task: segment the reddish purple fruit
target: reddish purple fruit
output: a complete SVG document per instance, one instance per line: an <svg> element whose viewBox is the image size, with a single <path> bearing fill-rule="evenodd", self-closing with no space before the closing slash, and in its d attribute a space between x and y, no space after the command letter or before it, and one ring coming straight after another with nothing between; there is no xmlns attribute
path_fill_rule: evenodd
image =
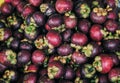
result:
<svg viewBox="0 0 120 83"><path fill-rule="evenodd" d="M56 7L57 12L62 13L64 13L68 11L71 11L73 7L73 3L72 0L57 0L55 4L55 9Z"/></svg>
<svg viewBox="0 0 120 83"><path fill-rule="evenodd" d="M64 74L64 68L63 64L58 61L52 61L54 62L50 62L48 65L47 72L48 72L48 76L50 79L54 79L54 78L58 79L62 77Z"/></svg>
<svg viewBox="0 0 120 83"><path fill-rule="evenodd" d="M91 25L89 21L85 19L79 21L77 26L80 31L86 34L88 33Z"/></svg>
<svg viewBox="0 0 120 83"><path fill-rule="evenodd" d="M22 16L25 18L29 15L33 13L35 11L34 7L28 4L27 3L25 7L24 5L24 8L22 12Z"/></svg>
<svg viewBox="0 0 120 83"><path fill-rule="evenodd" d="M59 14L54 14L52 15L48 18L46 25L45 23L45 26L46 30L50 30L56 28L57 29L58 28L63 24L61 15Z"/></svg>
<svg viewBox="0 0 120 83"><path fill-rule="evenodd" d="M120 77L119 78L120 74L120 68L118 67L119 68L114 68L109 72L108 76L110 81L113 82L118 82L119 83L120 79L119 81Z"/></svg>
<svg viewBox="0 0 120 83"><path fill-rule="evenodd" d="M97 71L104 74L109 72L112 68L114 64L113 61L112 57L110 55L106 54L100 54L100 55L95 57L95 59L93 63L93 65L96 69Z"/></svg>
<svg viewBox="0 0 120 83"><path fill-rule="evenodd" d="M118 23L116 21L112 20L107 20L105 23L105 27L108 31L113 32L115 32L118 28Z"/></svg>
<svg viewBox="0 0 120 83"><path fill-rule="evenodd" d="M56 31L52 30L53 31L49 31L46 36L47 39L49 44L50 44L54 47L56 47L60 45L62 41L61 35Z"/></svg>
<svg viewBox="0 0 120 83"><path fill-rule="evenodd" d="M21 1L22 0L12 0L11 3L15 8Z"/></svg>
<svg viewBox="0 0 120 83"><path fill-rule="evenodd" d="M20 2L16 7L17 11L20 13L22 13L26 4L25 2Z"/></svg>
<svg viewBox="0 0 120 83"><path fill-rule="evenodd" d="M117 19L117 15L115 11L110 11L107 16L107 18L113 20Z"/></svg>
<svg viewBox="0 0 120 83"><path fill-rule="evenodd" d="M102 26L101 25L95 24L93 25L92 26L90 30L90 37L95 41L101 41L103 37L102 30L101 32Z"/></svg>
<svg viewBox="0 0 120 83"><path fill-rule="evenodd" d="M77 19L75 15L76 14L71 13L73 12L68 13L70 12L66 13L65 12L64 18L65 28L72 29L76 27L77 23Z"/></svg>
<svg viewBox="0 0 120 83"><path fill-rule="evenodd" d="M36 74L32 73L29 73L25 75L24 74L23 83L36 83L37 82L37 78Z"/></svg>
<svg viewBox="0 0 120 83"><path fill-rule="evenodd" d="M10 15L12 13L13 9L12 5L8 3L3 3L0 8L1 13L4 15Z"/></svg>
<svg viewBox="0 0 120 83"><path fill-rule="evenodd" d="M59 55L66 56L67 56L72 53L72 49L73 50L71 46L68 44L64 44L62 45L59 47L58 47L57 51Z"/></svg>
<svg viewBox="0 0 120 83"><path fill-rule="evenodd" d="M107 15L107 11L104 10L106 9L100 8L94 8L90 15L90 17L93 23L96 23L101 24L105 22L106 20Z"/></svg>
<svg viewBox="0 0 120 83"><path fill-rule="evenodd" d="M21 67L25 65L30 61L31 53L29 51L25 50L21 50L18 54L17 59L18 64L17 65Z"/></svg>
<svg viewBox="0 0 120 83"><path fill-rule="evenodd" d="M30 4L36 7L40 6L40 4L44 1L42 0L28 0Z"/></svg>
<svg viewBox="0 0 120 83"><path fill-rule="evenodd" d="M77 32L73 34L71 38L71 41L73 44L82 46L86 44L88 42L88 38L87 37L84 33L78 32Z"/></svg>
<svg viewBox="0 0 120 83"><path fill-rule="evenodd" d="M54 79L50 79L50 78L46 76L42 76L38 79L38 83L55 83L55 80Z"/></svg>
<svg viewBox="0 0 120 83"><path fill-rule="evenodd" d="M45 55L43 51L39 50L35 50L32 55L32 62L37 65L39 65L43 64L43 63L45 59Z"/></svg>
<svg viewBox="0 0 120 83"><path fill-rule="evenodd" d="M87 57L83 54L78 51L75 51L72 55L71 57L72 61L78 64L82 64L86 62L87 62Z"/></svg>

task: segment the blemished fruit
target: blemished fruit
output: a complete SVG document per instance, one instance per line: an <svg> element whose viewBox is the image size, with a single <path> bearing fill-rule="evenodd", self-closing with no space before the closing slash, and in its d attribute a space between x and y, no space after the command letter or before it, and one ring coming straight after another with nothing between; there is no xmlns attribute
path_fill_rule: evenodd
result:
<svg viewBox="0 0 120 83"><path fill-rule="evenodd" d="M120 81L120 0L0 0L0 83L114 83L119 83Z"/></svg>

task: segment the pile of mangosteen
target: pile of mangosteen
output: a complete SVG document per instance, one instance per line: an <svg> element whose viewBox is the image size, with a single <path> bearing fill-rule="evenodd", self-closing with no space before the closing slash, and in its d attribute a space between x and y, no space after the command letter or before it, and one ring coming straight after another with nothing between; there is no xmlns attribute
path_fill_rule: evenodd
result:
<svg viewBox="0 0 120 83"><path fill-rule="evenodd" d="M0 7L0 83L120 83L120 0L5 0Z"/></svg>

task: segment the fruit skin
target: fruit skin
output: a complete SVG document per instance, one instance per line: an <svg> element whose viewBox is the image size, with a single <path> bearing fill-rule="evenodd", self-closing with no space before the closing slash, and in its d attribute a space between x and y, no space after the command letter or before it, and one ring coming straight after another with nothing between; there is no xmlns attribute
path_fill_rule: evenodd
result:
<svg viewBox="0 0 120 83"><path fill-rule="evenodd" d="M104 40L103 43L104 50L111 52L113 52L118 51L119 47L120 41L119 39L107 39L109 40Z"/></svg>
<svg viewBox="0 0 120 83"><path fill-rule="evenodd" d="M63 18L64 18L65 28L72 29L76 27L77 23L77 18L74 13L70 12L70 15L69 13L69 12L65 14ZM68 14L68 15L67 16L67 14Z"/></svg>
<svg viewBox="0 0 120 83"><path fill-rule="evenodd" d="M44 1L42 0L28 0L30 4L36 7L40 6L40 4Z"/></svg>
<svg viewBox="0 0 120 83"><path fill-rule="evenodd" d="M119 78L120 74L120 68L118 67L119 68L116 67L112 69L111 70L108 75L110 81L113 82L119 82L120 76Z"/></svg>
<svg viewBox="0 0 120 83"><path fill-rule="evenodd" d="M10 15L12 13L13 9L12 5L9 3L3 3L0 8L1 13L4 15Z"/></svg>
<svg viewBox="0 0 120 83"><path fill-rule="evenodd" d="M87 62L87 57L83 54L78 51L75 51L75 53L74 51L71 57L71 58L73 62L78 64L82 64L86 62Z"/></svg>
<svg viewBox="0 0 120 83"><path fill-rule="evenodd" d="M62 33L63 41L68 42L70 42L70 40L72 33L73 33L71 29L68 29L66 30Z"/></svg>
<svg viewBox="0 0 120 83"><path fill-rule="evenodd" d="M59 55L66 56L67 56L72 53L72 49L73 50L71 46L68 44L64 44L62 45L59 47L58 47L57 51Z"/></svg>
<svg viewBox="0 0 120 83"><path fill-rule="evenodd" d="M96 69L97 71L103 74L107 73L111 70L114 65L113 60L111 56L107 54L100 54L100 55L95 57L95 59L93 63L93 65Z"/></svg>
<svg viewBox="0 0 120 83"><path fill-rule="evenodd" d="M58 13L62 14L68 11L71 11L73 7L73 3L72 0L57 0L55 4L55 7Z"/></svg>
<svg viewBox="0 0 120 83"><path fill-rule="evenodd" d="M55 14L51 15L48 19L46 24L45 25L46 30L48 30L48 31L52 29L57 28L63 24L63 21L61 20L63 20L61 15L59 14Z"/></svg>
<svg viewBox="0 0 120 83"><path fill-rule="evenodd" d="M100 8L96 8L99 10L96 12L95 8L94 8L90 15L90 18L94 24L95 23L101 24L105 22L107 17L107 12L102 12L105 10L102 8L104 10L101 11L104 15L98 15L100 10L98 9ZM104 13L105 13L106 14L104 14Z"/></svg>
<svg viewBox="0 0 120 83"><path fill-rule="evenodd" d="M31 53L29 51L25 50L22 50L18 52L18 56L17 59L18 65L17 63L18 67L21 67L25 65L30 61Z"/></svg>
<svg viewBox="0 0 120 83"><path fill-rule="evenodd" d="M32 54L32 62L37 65L39 65L43 64L43 63L45 59L45 55L43 51L39 50L35 50Z"/></svg>
<svg viewBox="0 0 120 83"><path fill-rule="evenodd" d="M103 37L102 30L101 32L102 26L98 24L94 24L93 26L92 24L90 31L90 35L91 39L93 39L95 41L101 41Z"/></svg>
<svg viewBox="0 0 120 83"><path fill-rule="evenodd" d="M11 3L15 8L21 1L22 0L12 0Z"/></svg>
<svg viewBox="0 0 120 83"><path fill-rule="evenodd" d="M105 75L103 74L99 76L98 79L99 79L99 83L109 83L108 77Z"/></svg>
<svg viewBox="0 0 120 83"><path fill-rule="evenodd" d="M69 66L66 67L66 71L64 77L64 78L68 80L74 80L72 79L76 76L75 75L73 68Z"/></svg>
<svg viewBox="0 0 120 83"><path fill-rule="evenodd" d="M77 29L84 33L87 34L89 31L91 25L89 21L85 19L83 19L79 21L77 27L79 28Z"/></svg>
<svg viewBox="0 0 120 83"><path fill-rule="evenodd" d="M38 69L38 66L33 64L29 64L31 65L26 65L24 71L26 73L37 73Z"/></svg>
<svg viewBox="0 0 120 83"><path fill-rule="evenodd" d="M108 19L115 20L117 19L117 15L115 11L110 11L107 16Z"/></svg>
<svg viewBox="0 0 120 83"><path fill-rule="evenodd" d="M20 13L22 13L26 4L26 2L22 2L22 0L16 7L17 11Z"/></svg>
<svg viewBox="0 0 120 83"><path fill-rule="evenodd" d="M0 74L4 72L5 71L7 67L4 65L0 63Z"/></svg>
<svg viewBox="0 0 120 83"><path fill-rule="evenodd" d="M36 74L32 73L29 73L25 75L24 74L23 83L36 83L37 82L37 78Z"/></svg>
<svg viewBox="0 0 120 83"><path fill-rule="evenodd" d="M22 12L22 16L25 18L29 15L33 13L34 13L35 10L34 7L28 4L27 3Z"/></svg>
<svg viewBox="0 0 120 83"><path fill-rule="evenodd" d="M53 30L49 31L46 35L46 37L48 41L48 43L52 45L53 47L57 47L61 44L62 40L61 36L57 31Z"/></svg>
<svg viewBox="0 0 120 83"><path fill-rule="evenodd" d="M54 79L50 79L46 76L42 76L39 78L37 83L55 83L55 80Z"/></svg>
<svg viewBox="0 0 120 83"><path fill-rule="evenodd" d="M76 45L83 46L88 42L88 38L87 37L84 33L78 32L77 32L73 34L71 38L71 42Z"/></svg>
<svg viewBox="0 0 120 83"><path fill-rule="evenodd" d="M64 68L63 64L61 62L57 61L53 61L53 62L48 63L48 69L47 67L48 76L50 79L54 79L54 78L58 79L62 77L63 76L65 71ZM53 73L53 71L54 71L54 72Z"/></svg>
<svg viewBox="0 0 120 83"><path fill-rule="evenodd" d="M104 25L107 30L111 32L115 32L118 28L118 23L116 21L112 20L108 20L104 23L106 24Z"/></svg>

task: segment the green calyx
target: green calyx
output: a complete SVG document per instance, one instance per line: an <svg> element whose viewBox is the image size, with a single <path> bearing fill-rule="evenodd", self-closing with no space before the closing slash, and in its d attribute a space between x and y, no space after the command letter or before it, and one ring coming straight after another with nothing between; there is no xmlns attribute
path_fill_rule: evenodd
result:
<svg viewBox="0 0 120 83"><path fill-rule="evenodd" d="M89 17L90 11L91 11L89 6L86 4L81 4L80 9L81 7L80 14L81 14L83 18L85 18Z"/></svg>
<svg viewBox="0 0 120 83"><path fill-rule="evenodd" d="M73 14L70 10L69 12L67 12L66 11L65 16L67 16L71 18L76 18L74 12Z"/></svg>
<svg viewBox="0 0 120 83"><path fill-rule="evenodd" d="M88 78L94 77L93 76L95 73L96 72L94 67L92 65L88 64L87 64L83 67L85 67L85 72L87 73L84 75Z"/></svg>
<svg viewBox="0 0 120 83"><path fill-rule="evenodd" d="M0 31L0 41L3 41L4 39L4 28L1 28Z"/></svg>
<svg viewBox="0 0 120 83"><path fill-rule="evenodd" d="M115 83L119 83L120 81L120 76L115 76L111 78L111 82Z"/></svg>
<svg viewBox="0 0 120 83"><path fill-rule="evenodd" d="M46 4L41 4L40 7L40 11L43 13L45 13L48 8L48 5Z"/></svg>
<svg viewBox="0 0 120 83"><path fill-rule="evenodd" d="M13 75L14 77L15 73L15 72L11 70L6 70L3 76L3 78L7 80L8 81L10 81Z"/></svg>
<svg viewBox="0 0 120 83"><path fill-rule="evenodd" d="M87 44L89 45L83 47L82 50L82 52L86 55L84 56L90 57L92 53L93 47L91 44Z"/></svg>
<svg viewBox="0 0 120 83"><path fill-rule="evenodd" d="M66 24L63 24L57 27L51 28L54 30L59 31L57 32L62 32L66 30L65 25Z"/></svg>
<svg viewBox="0 0 120 83"><path fill-rule="evenodd" d="M60 69L55 66L52 67L48 67L48 76L50 79L54 79L54 78L58 72L59 70Z"/></svg>
<svg viewBox="0 0 120 83"><path fill-rule="evenodd" d="M95 59L94 63L93 61L93 66L95 67L97 71L101 72L102 70L102 65L100 56L96 56Z"/></svg>
<svg viewBox="0 0 120 83"><path fill-rule="evenodd" d="M9 60L11 64L15 65L17 62L16 57L16 53L11 50L6 50L7 59Z"/></svg>

